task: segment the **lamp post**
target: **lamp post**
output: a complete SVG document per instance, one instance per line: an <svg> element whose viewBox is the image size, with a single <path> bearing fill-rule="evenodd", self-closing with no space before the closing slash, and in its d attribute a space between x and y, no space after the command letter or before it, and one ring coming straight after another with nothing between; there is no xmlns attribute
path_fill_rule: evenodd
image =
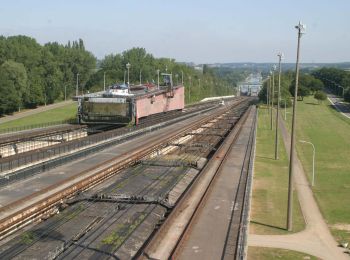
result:
<svg viewBox="0 0 350 260"><path fill-rule="evenodd" d="M78 96L78 91L79 77L79 73L77 73L76 76L76 96Z"/></svg>
<svg viewBox="0 0 350 260"><path fill-rule="evenodd" d="M275 136L275 160L279 159L278 158L278 137L279 119L280 99L280 93L281 75L281 61L283 57L283 52L282 54L281 52L276 55L279 57L279 67L278 84L277 102L276 125Z"/></svg>
<svg viewBox="0 0 350 260"><path fill-rule="evenodd" d="M296 119L296 115L297 95L298 89L299 69L299 65L300 45L300 41L301 37L304 32L305 28L305 25L301 24L301 22L299 22L297 26L294 27L298 30L297 51L296 68L294 97L293 106L292 127L291 134L290 157L289 166L289 174L288 193L288 197L287 220L287 227L288 231L292 231L292 213L293 207L292 209L293 201L293 181L294 167L295 139Z"/></svg>
<svg viewBox="0 0 350 260"><path fill-rule="evenodd" d="M341 88L342 88L342 96L344 99L344 87L343 87L339 85L337 86Z"/></svg>
<svg viewBox="0 0 350 260"><path fill-rule="evenodd" d="M268 76L266 83L266 89L267 95L266 93L267 104L268 112L270 112L269 103L269 94L270 90L269 92L270 84L270 76Z"/></svg>
<svg viewBox="0 0 350 260"><path fill-rule="evenodd" d="M157 89L159 90L160 87L159 82L159 76L160 70L158 69L156 70L157 74Z"/></svg>
<svg viewBox="0 0 350 260"><path fill-rule="evenodd" d="M129 74L130 68L131 66L129 62L126 64L127 72L127 81L128 89L128 93L130 93L130 81Z"/></svg>
<svg viewBox="0 0 350 260"><path fill-rule="evenodd" d="M312 168L312 186L314 186L315 170L315 147L313 143L307 141L301 140L299 140L299 142L309 144L312 146L313 150Z"/></svg>
<svg viewBox="0 0 350 260"><path fill-rule="evenodd" d="M140 85L142 85L142 69L140 69L139 79L140 81Z"/></svg>
<svg viewBox="0 0 350 260"><path fill-rule="evenodd" d="M191 87L192 83L191 76L189 76L189 83L190 81L189 88L189 103L191 103Z"/></svg>
<svg viewBox="0 0 350 260"><path fill-rule="evenodd" d="M106 89L106 73L104 71L104 92Z"/></svg>
<svg viewBox="0 0 350 260"><path fill-rule="evenodd" d="M272 77L272 84L271 101L271 110L270 123L270 127L272 131L273 128L273 118L272 113L273 115L274 98L274 72L276 68L276 65L273 65L272 70L270 73L271 73Z"/></svg>

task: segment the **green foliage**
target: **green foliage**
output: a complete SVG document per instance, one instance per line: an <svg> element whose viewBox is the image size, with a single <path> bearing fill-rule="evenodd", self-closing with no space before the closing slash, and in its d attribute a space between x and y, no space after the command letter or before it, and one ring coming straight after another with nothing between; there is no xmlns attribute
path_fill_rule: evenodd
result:
<svg viewBox="0 0 350 260"><path fill-rule="evenodd" d="M76 72L80 74L80 81L79 88L83 88L96 66L96 58L89 52L85 50L84 44L81 39L65 46L57 43L49 43L43 46L37 43L35 39L25 36L18 36L4 37L0 36L0 64L1 68L0 79L1 84L0 111L0 115L13 112L17 110L21 107L28 108L34 108L39 105L46 103L52 103L56 100L64 98L66 89L66 94L68 98L74 93Z"/></svg>
<svg viewBox="0 0 350 260"><path fill-rule="evenodd" d="M326 87L333 90L333 92L339 94L337 95L342 95L342 91L344 90L340 87L343 87L346 93L346 90L350 90L350 72L335 68L322 68L318 70L317 70L312 73L315 77L323 82Z"/></svg>
<svg viewBox="0 0 350 260"><path fill-rule="evenodd" d="M346 90L344 94L344 99L345 101L350 102L350 88Z"/></svg>
<svg viewBox="0 0 350 260"><path fill-rule="evenodd" d="M319 103L327 99L327 96L325 92L321 91L317 91L314 95L314 98L319 101L317 102Z"/></svg>
<svg viewBox="0 0 350 260"><path fill-rule="evenodd" d="M10 113L20 108L22 104L22 97L26 90L27 80L27 74L23 64L15 62L11 60L6 60L0 67L0 115L6 113Z"/></svg>
<svg viewBox="0 0 350 260"><path fill-rule="evenodd" d="M181 84L182 76L185 89L185 103L191 103L196 102L208 96L229 95L233 95L233 81L229 78L224 78L217 70L213 69L206 65L203 65L203 72L197 70L185 64L178 63L174 59L162 58L155 58L143 48L133 48L120 54L111 54L106 56L100 63L99 70L91 76L86 85L86 89L91 92L103 90L104 74L107 86L120 82L128 82L126 64L131 63L129 74L131 84L140 84L140 71L142 76L141 83L157 83L157 68L161 73L166 71L173 74L173 81L176 85Z"/></svg>

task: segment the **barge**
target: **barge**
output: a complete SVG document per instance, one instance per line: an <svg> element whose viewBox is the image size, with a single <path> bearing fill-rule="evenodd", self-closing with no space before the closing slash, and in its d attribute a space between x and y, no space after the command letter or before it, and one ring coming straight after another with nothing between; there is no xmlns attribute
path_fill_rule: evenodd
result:
<svg viewBox="0 0 350 260"><path fill-rule="evenodd" d="M130 124L139 124L140 120L149 116L183 109L185 104L184 99L184 85L172 86L172 74L162 74L164 77L164 82L162 85L150 84L137 85L119 84L110 85L106 91L87 94L76 97L78 101L78 119L81 124L119 124L123 125Z"/></svg>

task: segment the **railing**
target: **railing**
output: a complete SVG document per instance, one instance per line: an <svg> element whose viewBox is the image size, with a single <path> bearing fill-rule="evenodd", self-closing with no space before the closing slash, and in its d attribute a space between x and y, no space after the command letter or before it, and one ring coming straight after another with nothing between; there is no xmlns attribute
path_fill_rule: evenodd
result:
<svg viewBox="0 0 350 260"><path fill-rule="evenodd" d="M73 118L71 119L58 121L54 121L50 122L36 124L26 125L15 127L0 129L0 134L3 134L15 132L27 130L39 128L42 128L52 126L66 124L77 124L77 119Z"/></svg>

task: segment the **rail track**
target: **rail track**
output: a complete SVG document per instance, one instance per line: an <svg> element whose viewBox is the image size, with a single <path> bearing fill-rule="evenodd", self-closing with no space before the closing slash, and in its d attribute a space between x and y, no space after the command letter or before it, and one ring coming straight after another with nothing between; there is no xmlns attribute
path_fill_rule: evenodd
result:
<svg viewBox="0 0 350 260"><path fill-rule="evenodd" d="M152 116L146 119L142 120L138 126L130 127L124 127L102 132L87 136L74 140L57 143L48 147L37 149L3 158L0 158L0 187L18 180L23 179L69 161L103 149L111 145L128 140L133 137L165 126L191 116L217 108L218 102L207 102L188 106L183 112L179 111ZM238 98L231 102L239 102Z"/></svg>
<svg viewBox="0 0 350 260"><path fill-rule="evenodd" d="M215 162L210 161L202 171L201 176L198 178L184 195L161 227L139 253L138 258L143 259L185 259L190 258L194 251L188 241L193 232L193 228L198 224L202 214L208 214L208 211L203 212L203 208L207 205L208 199L211 195L216 183L221 175L225 174L224 166L228 159L227 156L235 143L243 128L238 127L228 136L229 142L223 144L218 151L220 160ZM215 247L215 251L220 251L221 254L213 256L205 255L206 259L218 258L225 259L243 259L245 245L247 208L245 200L249 197L249 190L247 186L248 173L251 169L251 158L255 133L254 127L255 123L255 114L254 117L253 129L249 133L249 139L243 150L244 156L240 174L235 178L238 178L238 183L236 187L232 186L233 191L232 206L231 215L227 224L225 223L226 217L221 223L218 217L213 225L227 225L226 232L220 235L225 238L216 245L209 236L200 238L209 242L198 241L199 232L196 235L195 245L205 251L202 246L207 246L209 251L214 251L210 247ZM187 254L183 255L184 248L190 248ZM242 125L247 118L248 112L245 117L239 123ZM200 227L206 231L208 222L203 222L207 225ZM193 255L196 259L200 259L203 255ZM222 190L222 184L217 187ZM216 247L222 247L221 251ZM170 243L163 241L171 241ZM209 233L203 232L207 235Z"/></svg>
<svg viewBox="0 0 350 260"><path fill-rule="evenodd" d="M15 238L0 248L0 255L2 259L19 255L30 256L30 253L39 253L37 245L47 241L48 237L53 241L49 247L44 248L50 252L50 258L71 259L78 257L91 257L110 258L117 255L127 257L136 255L140 252L142 244L147 241L174 206L185 191L196 178L202 165L201 160L209 158L232 129L249 105L249 101L243 99L228 107L211 113L205 118L198 119L190 125L185 127L180 131L174 132L156 142L151 142L147 145L121 157L116 161L111 159L110 166L103 168L107 163L94 167L89 173L82 173L12 204L0 209L3 217L0 221L0 235L4 237L29 223L43 219L70 203L70 206L54 217L40 223L38 228L34 229L34 234ZM83 216L96 214L96 207L100 215L90 218L86 225L71 236L73 216L80 216L79 220L84 221ZM104 180L108 179L111 184L111 178L118 178L107 188ZM130 250L130 243L136 239L138 246ZM122 199L116 195L125 194L132 193ZM56 234L69 234L61 238Z"/></svg>

